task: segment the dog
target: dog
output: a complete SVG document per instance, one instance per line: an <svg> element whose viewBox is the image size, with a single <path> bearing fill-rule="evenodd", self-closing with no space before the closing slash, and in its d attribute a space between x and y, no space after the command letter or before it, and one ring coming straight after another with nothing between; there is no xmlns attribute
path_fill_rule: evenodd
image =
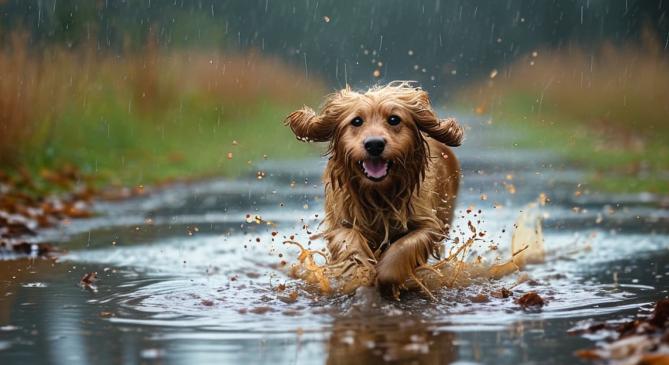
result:
<svg viewBox="0 0 669 365"><path fill-rule="evenodd" d="M417 267L426 264L430 257L439 258L443 250L443 241L447 238L454 211L461 173L459 163L450 148L462 144L464 130L454 119L439 119L432 107L428 92L405 81L373 87L364 92L357 92L348 87L327 96L318 113L306 106L290 114L284 121L300 141L329 142L327 152L328 160L323 177L325 189L325 215L322 234L327 243L329 264L352 260L374 271L376 284L385 292L397 298L402 284L413 275Z"/></svg>

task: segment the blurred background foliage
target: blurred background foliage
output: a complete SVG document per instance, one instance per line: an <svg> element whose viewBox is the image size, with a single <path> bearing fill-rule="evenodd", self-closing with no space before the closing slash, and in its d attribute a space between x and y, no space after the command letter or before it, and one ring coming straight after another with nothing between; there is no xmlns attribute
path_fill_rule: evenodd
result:
<svg viewBox="0 0 669 365"><path fill-rule="evenodd" d="M37 171L70 162L101 178L102 183L141 184L176 178L238 173L263 158L297 158L306 152L279 123L288 111L303 104L317 104L322 94L347 85L364 88L374 83L399 79L418 80L440 105L480 115L494 123L517 129L520 147L552 149L592 170L592 180L605 189L665 191L669 159L665 142L669 136L668 2L659 0L481 1L324 0L320 1L235 0L167 1L145 0L0 0L0 163L12 170L22 166Z"/></svg>

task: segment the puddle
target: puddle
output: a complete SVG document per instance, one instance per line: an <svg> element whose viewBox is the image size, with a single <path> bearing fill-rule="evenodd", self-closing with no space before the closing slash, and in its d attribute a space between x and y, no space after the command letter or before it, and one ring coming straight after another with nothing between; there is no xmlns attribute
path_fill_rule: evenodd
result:
<svg viewBox="0 0 669 365"><path fill-rule="evenodd" d="M55 241L68 252L56 260L27 259L4 261L0 269L0 358L3 364L44 362L69 363L166 361L172 363L373 363L403 361L422 363L581 363L572 352L592 345L591 339L568 335L566 330L591 317L599 320L634 316L639 308L667 295L669 287L669 210L645 195L617 197L577 193L582 174L542 155L518 151L496 151L483 148L486 136L480 136L458 151L465 173L459 204L461 214L457 224L466 228L468 206L483 212L478 229L487 231L491 241L498 244L499 256L509 258L512 227L524 206L546 192L551 202L542 209L547 263L527 266L526 274L511 274L501 280L435 291L436 302L419 292L407 293L399 303L381 299L374 290L362 288L351 295L324 297L286 275L285 265L294 262L299 250L281 242L290 238L306 243L310 232L316 231L322 212L322 190L319 179L324 160L306 162L276 161L262 166L266 178L258 181L253 173L239 181L214 180L186 186L175 186L150 196L116 203L98 203L96 208L106 214L43 233L42 239ZM513 300L533 290L547 301L540 311L523 311ZM88 272L97 272L96 292L79 287L79 279ZM490 292L504 287L513 289L513 298L495 298ZM313 241L309 247L320 250L322 242ZM517 285L518 275L531 278Z"/></svg>

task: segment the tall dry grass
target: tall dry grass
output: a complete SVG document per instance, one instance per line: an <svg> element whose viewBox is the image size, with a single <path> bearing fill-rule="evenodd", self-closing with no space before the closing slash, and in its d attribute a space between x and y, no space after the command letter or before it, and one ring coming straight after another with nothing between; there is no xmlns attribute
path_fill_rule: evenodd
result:
<svg viewBox="0 0 669 365"><path fill-rule="evenodd" d="M608 43L596 49L577 47L556 50L550 49L538 50L524 56L500 71L492 70L489 79L467 89L460 95L460 99L474 101L476 112L483 113L525 108L521 111L538 119L561 117L565 123L576 123L584 126L644 136L660 133L669 136L669 60L661 42L647 33L638 44L615 45Z"/></svg>
<svg viewBox="0 0 669 365"><path fill-rule="evenodd" d="M39 50L29 46L27 35L17 33L12 35L8 43L0 46L0 165L16 165L22 163L22 153L40 153L40 149L59 126L58 121L64 112L83 112L93 100L103 98L118 99L126 103L128 113L138 113L142 120L159 120L161 113L178 108L183 100L194 100L222 107L229 111L246 110L262 102L297 104L311 97L314 91L324 89L318 80L308 80L302 70L290 66L279 60L254 51L243 53L229 53L221 51L191 50L164 51L150 40L141 52L128 51L121 54L98 51L93 43L73 49L54 46Z"/></svg>
<svg viewBox="0 0 669 365"><path fill-rule="evenodd" d="M36 130L38 123L48 123L60 110L65 100L64 92L71 84L73 80L67 78L67 71L57 67L45 68L41 62L37 61L26 46L27 35L17 33L12 35L8 45L0 51L0 163L7 163L14 162L21 147Z"/></svg>

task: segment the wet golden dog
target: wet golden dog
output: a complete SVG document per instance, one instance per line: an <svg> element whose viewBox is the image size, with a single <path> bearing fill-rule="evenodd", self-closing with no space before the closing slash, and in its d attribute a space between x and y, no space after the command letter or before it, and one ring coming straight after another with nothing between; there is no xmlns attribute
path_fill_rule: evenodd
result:
<svg viewBox="0 0 669 365"><path fill-rule="evenodd" d="M293 112L285 120L299 140L320 142L329 141L328 162L324 173L326 214L323 235L327 241L330 263L352 260L376 272L376 281L383 290L392 289L392 294L397 295L397 290L413 273L416 268L426 263L430 256L439 257L443 240L447 237L459 184L460 169L454 154L447 146L459 146L463 138L463 130L454 119L439 119L433 109L427 92L406 82L396 82L376 87L364 92L356 92L346 88L328 96L317 114L309 106Z"/></svg>

